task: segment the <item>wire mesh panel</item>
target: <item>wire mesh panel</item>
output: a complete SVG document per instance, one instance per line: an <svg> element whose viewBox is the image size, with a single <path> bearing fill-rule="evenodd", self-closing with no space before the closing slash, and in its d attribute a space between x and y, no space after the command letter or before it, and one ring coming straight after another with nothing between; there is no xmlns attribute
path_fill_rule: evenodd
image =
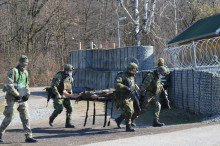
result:
<svg viewBox="0 0 220 146"><path fill-rule="evenodd" d="M190 112L195 113L195 106L194 91L194 70L190 69L188 70L187 71L187 94L188 92L187 96L189 97L187 97L188 109Z"/></svg>
<svg viewBox="0 0 220 146"><path fill-rule="evenodd" d="M182 96L183 104L182 102L183 105L183 109L188 110L188 86L187 88L188 84L188 74L187 70L182 70L182 91L183 95L182 93L183 97Z"/></svg>
<svg viewBox="0 0 220 146"><path fill-rule="evenodd" d="M202 75L200 79L200 113L203 114L211 114L212 112L212 85L211 87L212 83L212 74L207 72L202 72Z"/></svg>
<svg viewBox="0 0 220 146"><path fill-rule="evenodd" d="M212 113L215 114L219 114L220 112L220 78L219 74L213 74L212 79Z"/></svg>

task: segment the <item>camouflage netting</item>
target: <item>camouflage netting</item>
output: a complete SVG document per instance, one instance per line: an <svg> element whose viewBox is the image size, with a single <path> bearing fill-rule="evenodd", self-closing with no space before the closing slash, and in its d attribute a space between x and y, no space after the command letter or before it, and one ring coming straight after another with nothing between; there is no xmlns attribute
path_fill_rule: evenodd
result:
<svg viewBox="0 0 220 146"><path fill-rule="evenodd" d="M196 114L208 115L212 115L219 114L220 112L220 89L219 91L220 83L220 77L218 73L213 73L206 69L197 68L196 70L190 69L175 69L175 70L171 72L171 84L169 92L170 92L169 96L173 102L174 106Z"/></svg>

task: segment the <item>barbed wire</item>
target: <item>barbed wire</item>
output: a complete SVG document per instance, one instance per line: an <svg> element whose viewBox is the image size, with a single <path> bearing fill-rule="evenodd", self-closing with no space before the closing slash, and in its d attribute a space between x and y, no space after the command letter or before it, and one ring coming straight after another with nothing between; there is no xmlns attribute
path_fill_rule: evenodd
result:
<svg viewBox="0 0 220 146"><path fill-rule="evenodd" d="M198 40L199 41L193 41L190 43L175 47L170 48L170 47L164 49L161 57L162 57L166 60L166 64L171 67L176 68L195 68L214 67L220 66L220 59L219 61L220 53L220 37L214 37L214 38Z"/></svg>

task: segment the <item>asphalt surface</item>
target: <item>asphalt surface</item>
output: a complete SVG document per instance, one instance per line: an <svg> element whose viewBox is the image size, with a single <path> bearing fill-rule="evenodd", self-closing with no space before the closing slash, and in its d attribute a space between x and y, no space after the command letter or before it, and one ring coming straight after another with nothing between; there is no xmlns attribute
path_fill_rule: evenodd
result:
<svg viewBox="0 0 220 146"><path fill-rule="evenodd" d="M220 124L216 124L218 125L214 125L183 130L167 133L156 134L152 135L147 135L139 136L128 138L121 139L108 141L96 143L94 143L86 145L87 146L113 146L117 145L126 146L132 146L136 145L141 146L220 146Z"/></svg>
<svg viewBox="0 0 220 146"><path fill-rule="evenodd" d="M136 132L125 132L125 125L122 123L122 129L118 129L113 119L110 119L111 123L110 126L103 127L104 119L104 103L96 102L96 114L95 125L93 125L93 102L90 102L89 116L85 128L84 126L85 116L87 105L87 101L81 101L78 103L73 102L73 122L76 128L64 128L65 122L65 110L55 119L53 128L48 125L49 117L53 111L53 104L51 100L46 108L46 95L42 88L32 88L31 97L28 102L29 106L29 111L31 119L31 126L34 138L38 139L38 143L28 144L24 142L25 136L24 138L23 128L17 111L12 122L8 127L4 136L3 137L4 143L1 143L0 145L8 145L12 146L23 145L52 146L79 145L135 145L133 146L142 145L176 146L180 145L189 146L187 145L199 146L203 145L220 146L220 122L190 122L189 119L182 119L174 121L170 118L174 116L178 118L179 113L173 113L167 118L163 118L164 115L168 116L171 113L161 113L161 119L166 120L167 126L159 128L155 128L151 126L151 118L146 115L142 116L143 121L137 123ZM1 101L3 108L5 102L3 97L5 93L0 93ZM0 121L1 123L4 117L2 113L4 109L0 107ZM117 118L120 113L114 111L113 118ZM110 117L110 108L108 111L108 121Z"/></svg>

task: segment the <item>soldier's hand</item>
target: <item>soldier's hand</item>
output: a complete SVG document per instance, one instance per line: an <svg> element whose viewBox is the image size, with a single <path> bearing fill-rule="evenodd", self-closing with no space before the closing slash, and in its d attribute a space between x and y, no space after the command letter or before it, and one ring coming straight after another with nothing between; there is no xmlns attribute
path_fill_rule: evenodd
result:
<svg viewBox="0 0 220 146"><path fill-rule="evenodd" d="M125 91L130 92L131 92L131 90L128 86L124 86Z"/></svg>
<svg viewBox="0 0 220 146"><path fill-rule="evenodd" d="M29 99L30 95L28 94L22 97L22 101L27 101Z"/></svg>
<svg viewBox="0 0 220 146"><path fill-rule="evenodd" d="M82 96L83 92L81 92L77 95L80 95L77 97L81 97Z"/></svg>
<svg viewBox="0 0 220 146"><path fill-rule="evenodd" d="M21 100L21 97L19 96L15 96L15 100L18 100L16 101Z"/></svg>

